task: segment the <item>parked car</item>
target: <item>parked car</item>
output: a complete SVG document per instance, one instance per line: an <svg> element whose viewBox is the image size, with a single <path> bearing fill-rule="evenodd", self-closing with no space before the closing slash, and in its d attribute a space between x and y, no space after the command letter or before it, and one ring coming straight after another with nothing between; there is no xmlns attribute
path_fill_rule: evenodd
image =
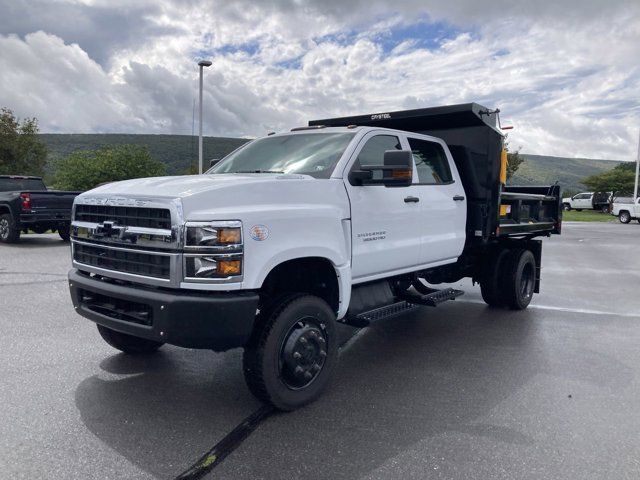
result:
<svg viewBox="0 0 640 480"><path fill-rule="evenodd" d="M483 300L490 306L525 310L540 287L542 237L561 233L561 194L559 185L541 187L505 186L507 157L495 112L474 103L470 104L314 121L307 126L253 140L224 158L204 175L130 180L106 185L76 197L72 227L72 269L69 273L70 294L77 313L97 323L99 333L108 344L127 353L151 353L165 344L219 351L244 347L243 366L248 389L259 399L282 410L292 410L316 399L327 385L338 358L337 322L362 327L424 305L433 307L464 294L458 289L432 287L469 277L480 283Z"/></svg>
<svg viewBox="0 0 640 480"><path fill-rule="evenodd" d="M0 175L0 242L7 243L14 243L19 241L21 232L26 233L30 231L41 234L49 230L57 231L60 237L65 241L69 241L71 209L74 199L81 192L72 192L48 190L41 177L28 176Z"/></svg>
<svg viewBox="0 0 640 480"><path fill-rule="evenodd" d="M571 197L562 198L563 209L569 211L573 209L578 211L587 210L599 210L608 213L612 194L612 192L582 192L584 193L579 193Z"/></svg>
<svg viewBox="0 0 640 480"><path fill-rule="evenodd" d="M632 219L636 219L640 224L640 197L637 198L634 203L633 198L618 198L614 201L611 214L618 217L619 221L622 223L629 223Z"/></svg>

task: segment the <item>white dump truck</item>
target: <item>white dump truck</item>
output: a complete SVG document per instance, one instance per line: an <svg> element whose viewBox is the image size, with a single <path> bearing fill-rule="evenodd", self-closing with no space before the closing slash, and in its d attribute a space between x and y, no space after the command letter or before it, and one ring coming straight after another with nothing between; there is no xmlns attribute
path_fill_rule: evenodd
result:
<svg viewBox="0 0 640 480"><path fill-rule="evenodd" d="M338 361L337 321L361 327L422 306L434 306L462 295L462 290L436 287L468 276L480 284L484 300L491 306L524 310L540 287L541 241L537 238L561 233L561 188L505 186L507 157L495 112L474 103L315 121L307 126L253 140L227 156L203 175L138 179L109 184L79 195L74 204L72 223L72 269L69 274L70 293L77 313L95 322L104 340L117 349L132 354L153 352L164 344L220 351L243 347L244 374L251 393L280 410L292 410L316 399L325 388Z"/></svg>

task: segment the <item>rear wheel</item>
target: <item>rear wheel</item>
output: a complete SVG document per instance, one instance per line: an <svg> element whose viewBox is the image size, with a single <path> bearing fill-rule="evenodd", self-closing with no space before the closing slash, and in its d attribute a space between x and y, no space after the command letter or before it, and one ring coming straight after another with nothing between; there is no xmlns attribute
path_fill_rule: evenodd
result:
<svg viewBox="0 0 640 480"><path fill-rule="evenodd" d="M625 211L621 211L618 217L620 222L626 224L630 222L631 221L631 217L629 212Z"/></svg>
<svg viewBox="0 0 640 480"><path fill-rule="evenodd" d="M63 241L68 242L70 239L70 226L66 226L58 228L58 233L60 237Z"/></svg>
<svg viewBox="0 0 640 480"><path fill-rule="evenodd" d="M260 315L251 340L245 348L243 358L243 369L246 382L251 392L262 401L284 411L291 411L313 401L319 397L327 386L337 361L338 347L334 313L327 303L319 297L302 294L296 294L285 298Z"/></svg>
<svg viewBox="0 0 640 480"><path fill-rule="evenodd" d="M571 211L571 209L572 209L570 204L566 203L562 205L564 206L563 207L565 211Z"/></svg>
<svg viewBox="0 0 640 480"><path fill-rule="evenodd" d="M7 213L0 215L0 242L7 243L14 243L18 241L20 237L20 232L14 220L12 215Z"/></svg>
<svg viewBox="0 0 640 480"><path fill-rule="evenodd" d="M97 327L102 338L111 346L125 353L132 354L142 354L156 352L164 343L145 339L122 333L108 328L98 324Z"/></svg>
<svg viewBox="0 0 640 480"><path fill-rule="evenodd" d="M504 281L505 267L508 262L510 254L510 250L504 249L491 256L485 268L485 272L480 282L482 299L490 306L497 307L505 306L506 302L504 295Z"/></svg>
<svg viewBox="0 0 640 480"><path fill-rule="evenodd" d="M536 277L536 264L534 255L530 250L522 249L512 250L506 269L504 299L507 306L515 310L523 310L530 304L535 289Z"/></svg>

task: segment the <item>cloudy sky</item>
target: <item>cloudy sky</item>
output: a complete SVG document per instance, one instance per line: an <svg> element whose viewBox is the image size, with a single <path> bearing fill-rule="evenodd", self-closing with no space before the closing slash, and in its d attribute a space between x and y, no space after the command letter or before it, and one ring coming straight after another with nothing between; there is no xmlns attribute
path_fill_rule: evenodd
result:
<svg viewBox="0 0 640 480"><path fill-rule="evenodd" d="M158 133L191 134L194 101L197 97L197 59L208 58L215 64L205 72L205 135L256 136L305 124L308 119L387 111L476 101L489 107L498 107L514 127L509 142L526 153L634 160L640 127L640 0L495 0L488 2L473 0L325 0L225 1L163 0L0 0L0 106L11 108L20 117L37 116L43 132L78 133Z"/></svg>

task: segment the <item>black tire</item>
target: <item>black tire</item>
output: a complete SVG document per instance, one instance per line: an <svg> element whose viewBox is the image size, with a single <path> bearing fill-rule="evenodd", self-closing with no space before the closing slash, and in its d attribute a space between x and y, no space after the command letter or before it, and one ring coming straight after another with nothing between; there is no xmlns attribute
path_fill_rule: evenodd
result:
<svg viewBox="0 0 640 480"><path fill-rule="evenodd" d="M265 403L283 411L292 411L317 399L326 388L337 362L338 344L335 322L335 314L327 303L319 297L303 294L296 294L285 298L259 316L251 340L244 350L243 359L243 369L246 382L251 393Z"/></svg>
<svg viewBox="0 0 640 480"><path fill-rule="evenodd" d="M61 239L65 242L69 242L70 240L70 226L64 226L66 227L62 227L58 228L58 233Z"/></svg>
<svg viewBox="0 0 640 480"><path fill-rule="evenodd" d="M511 250L504 249L491 256L484 268L484 273L483 277L480 281L481 293L483 299L489 306L496 307L502 307L506 306L506 299L504 295L504 282L505 268L510 261Z"/></svg>
<svg viewBox="0 0 640 480"><path fill-rule="evenodd" d="M637 219L636 219L639 224L640 222L640 218L639 218Z"/></svg>
<svg viewBox="0 0 640 480"><path fill-rule="evenodd" d="M48 228L39 226L35 226L31 228L35 234L43 234L47 232L48 230Z"/></svg>
<svg viewBox="0 0 640 480"><path fill-rule="evenodd" d="M576 211L580 212L584 209L576 209Z"/></svg>
<svg viewBox="0 0 640 480"><path fill-rule="evenodd" d="M97 327L102 338L111 346L127 354L146 354L156 352L164 343L145 339L122 333L103 326L98 324Z"/></svg>
<svg viewBox="0 0 640 480"><path fill-rule="evenodd" d="M12 215L8 213L0 215L0 242L5 243L15 243L19 241L20 237L20 231Z"/></svg>
<svg viewBox="0 0 640 480"><path fill-rule="evenodd" d="M631 221L631 217L629 212L627 211L620 211L618 217L620 223L627 224Z"/></svg>
<svg viewBox="0 0 640 480"><path fill-rule="evenodd" d="M536 277L536 264L534 255L530 250L522 249L518 249L512 251L509 257L509 261L507 265L504 280L504 297L506 305L513 310L521 310L526 309L532 299L535 287Z"/></svg>
<svg viewBox="0 0 640 480"><path fill-rule="evenodd" d="M572 209L570 204L566 203L562 205L564 206L563 207L565 211L571 211Z"/></svg>

